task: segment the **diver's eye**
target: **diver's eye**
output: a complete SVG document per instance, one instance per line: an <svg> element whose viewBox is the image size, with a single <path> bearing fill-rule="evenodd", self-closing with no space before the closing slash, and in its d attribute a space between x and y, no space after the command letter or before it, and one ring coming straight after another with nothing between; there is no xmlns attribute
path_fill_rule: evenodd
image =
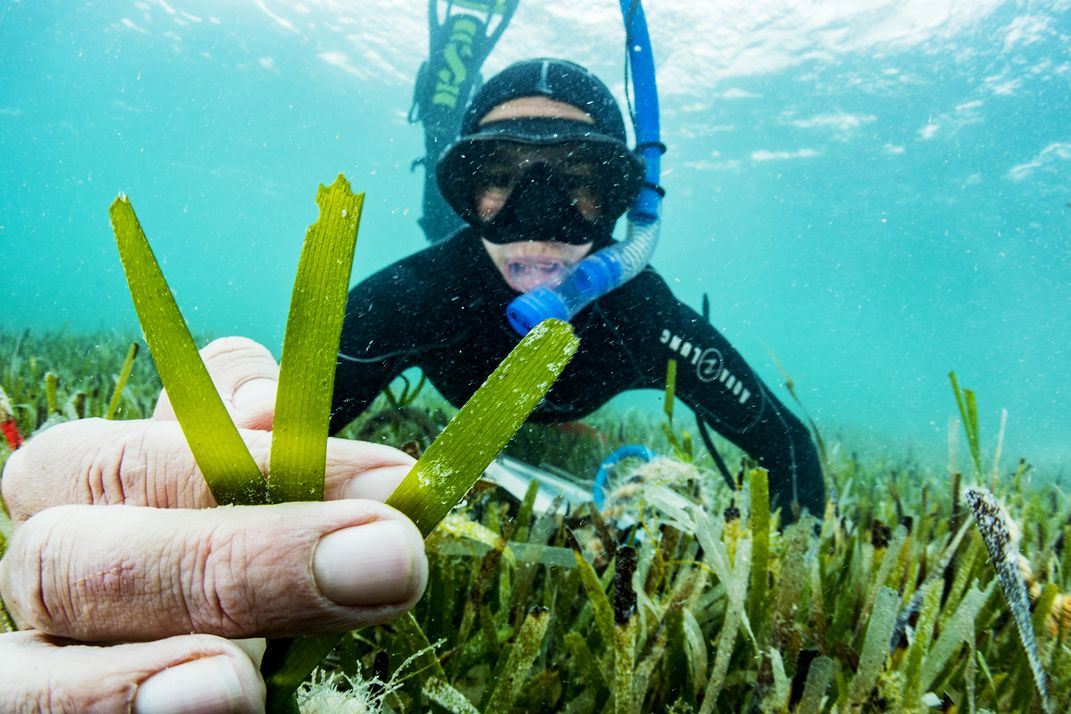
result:
<svg viewBox="0 0 1071 714"><path fill-rule="evenodd" d="M581 177L565 175L560 178L563 186L570 195L574 195L588 188L588 182Z"/></svg>
<svg viewBox="0 0 1071 714"><path fill-rule="evenodd" d="M567 190L571 193L582 191L592 192L597 188L597 183L594 170L588 165L581 165L572 167L565 167L559 175L562 182Z"/></svg>
<svg viewBox="0 0 1071 714"><path fill-rule="evenodd" d="M485 174L483 182L486 188L497 189L507 189L511 187L514 177L511 172L503 171L493 171Z"/></svg>

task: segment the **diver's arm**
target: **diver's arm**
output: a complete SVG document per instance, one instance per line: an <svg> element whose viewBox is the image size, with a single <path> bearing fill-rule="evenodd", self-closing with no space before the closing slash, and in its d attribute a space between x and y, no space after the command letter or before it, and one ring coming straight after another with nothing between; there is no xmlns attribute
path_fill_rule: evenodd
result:
<svg viewBox="0 0 1071 714"><path fill-rule="evenodd" d="M659 384L663 386L666 362L670 357L677 360L676 394L720 434L753 457L769 472L772 508L781 507L783 521L792 520L792 505L794 501L820 519L824 512L825 489L817 452L809 432L800 420L775 397L731 344L703 317L677 300L658 276L650 271L636 279L646 281L644 291L654 324L650 331L655 338L646 349L648 368L652 374L661 375Z"/></svg>
<svg viewBox="0 0 1071 714"><path fill-rule="evenodd" d="M677 393L718 432L757 460L769 473L771 508L782 508L782 522L793 521L793 503L821 519L825 507L825 488L816 448L809 432L800 420L784 406L753 373L745 375L738 371L739 379L757 389L763 404L762 414L749 428L737 430L726 426L719 418L724 418L725 413L713 412L701 402L694 402L688 393ZM725 411L733 411L731 405Z"/></svg>

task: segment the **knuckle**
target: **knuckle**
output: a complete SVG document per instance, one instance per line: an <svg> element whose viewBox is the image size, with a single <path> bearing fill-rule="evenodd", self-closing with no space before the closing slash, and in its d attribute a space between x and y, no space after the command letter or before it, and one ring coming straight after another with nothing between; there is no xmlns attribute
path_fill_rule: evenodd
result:
<svg viewBox="0 0 1071 714"><path fill-rule="evenodd" d="M279 366L266 347L246 338L230 337L216 340L203 349L201 353L214 384L232 411L237 405L233 402L240 389L248 383L263 380L278 381ZM265 428L258 424L240 424L257 428ZM270 415L267 422L270 429Z"/></svg>
<svg viewBox="0 0 1071 714"><path fill-rule="evenodd" d="M30 459L30 451L34 448L32 440L10 455L0 476L0 490L5 504L16 521L25 520L29 515L24 506L22 497L23 487L30 469L27 463Z"/></svg>
<svg viewBox="0 0 1071 714"><path fill-rule="evenodd" d="M69 562L72 542L64 537L62 528L63 508L47 509L30 518L14 534L4 558L0 586L6 604L18 623L49 633L64 634L67 613L76 612L74 605L77 598L65 581L65 564Z"/></svg>
<svg viewBox="0 0 1071 714"><path fill-rule="evenodd" d="M253 633L257 628L258 611L256 590L250 585L245 571L249 542L241 531L217 529L194 542L183 555L184 565L180 568L184 581L182 585L192 630L202 632L212 632L228 637L243 636Z"/></svg>
<svg viewBox="0 0 1071 714"><path fill-rule="evenodd" d="M138 470L130 462L134 457L128 454L128 445L125 439L104 441L98 444L88 456L84 467L78 471L78 487L84 494L83 501L90 504L121 504L127 502L127 491L123 473ZM139 470L145 472L143 464Z"/></svg>
<svg viewBox="0 0 1071 714"><path fill-rule="evenodd" d="M173 422L145 423L143 428L126 432L117 438L95 445L86 465L79 471L80 487L85 494L83 502L100 505L126 504L155 507L194 508L212 506L208 490L184 439Z"/></svg>
<svg viewBox="0 0 1071 714"><path fill-rule="evenodd" d="M176 497L185 495L184 502L198 494L190 489L196 469L192 458L181 458L184 453L175 438L177 427L172 423L145 422L133 429L130 422L109 422L102 420L82 420L59 425L41 434L15 453L4 472L3 493L12 513L19 522L48 507L67 504L106 505L121 504L144 505L177 505Z"/></svg>
<svg viewBox="0 0 1071 714"><path fill-rule="evenodd" d="M274 363L274 359L269 351L261 344L245 337L224 337L212 341L201 350L202 357L209 366L216 364L224 363L229 366L233 365L237 366L249 364L257 364Z"/></svg>

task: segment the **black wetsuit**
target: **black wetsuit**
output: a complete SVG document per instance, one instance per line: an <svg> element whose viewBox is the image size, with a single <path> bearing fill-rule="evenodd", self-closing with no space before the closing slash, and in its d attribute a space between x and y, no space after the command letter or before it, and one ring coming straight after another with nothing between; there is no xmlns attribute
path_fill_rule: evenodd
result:
<svg viewBox="0 0 1071 714"><path fill-rule="evenodd" d="M667 358L677 359L676 395L726 438L744 450L769 471L772 506L782 506L785 519L790 520L793 499L820 518L824 509L824 487L815 447L805 426L771 394L732 346L705 319L675 298L659 274L648 267L640 275L581 311L572 321L580 343L577 354L531 417L532 422L559 422L582 418L625 390L648 388L664 390ZM331 428L335 433L363 411L392 380L408 367L419 367L445 398L459 408L520 340L505 317L505 308L516 295L497 271L472 228L467 228L381 271L351 289L342 335L336 378Z"/></svg>

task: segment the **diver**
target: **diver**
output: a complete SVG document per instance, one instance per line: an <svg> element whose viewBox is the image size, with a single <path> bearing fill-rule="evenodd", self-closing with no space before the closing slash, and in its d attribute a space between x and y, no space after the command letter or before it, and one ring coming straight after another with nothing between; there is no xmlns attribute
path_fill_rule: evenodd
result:
<svg viewBox="0 0 1071 714"><path fill-rule="evenodd" d="M644 161L628 147L622 111L605 84L582 67L569 61L543 58L514 63L478 88L461 117L460 136L445 149L434 168L438 190L464 224L447 236L429 236L433 244L369 277L350 291L338 357L331 425L334 434L362 412L393 379L410 367L419 367L447 400L459 408L516 344L520 337L505 316L508 307L517 296L560 281L585 256L614 244L613 227L644 186ZM782 510L782 522L791 521L804 509L821 519L825 506L825 489L816 449L807 428L766 387L731 344L704 318L675 298L660 275L648 265L638 275L581 310L571 319L581 347L530 419L536 422L564 422L582 418L621 392L636 389L664 389L667 359L678 361L676 393L699 417L769 471L771 506Z"/></svg>

